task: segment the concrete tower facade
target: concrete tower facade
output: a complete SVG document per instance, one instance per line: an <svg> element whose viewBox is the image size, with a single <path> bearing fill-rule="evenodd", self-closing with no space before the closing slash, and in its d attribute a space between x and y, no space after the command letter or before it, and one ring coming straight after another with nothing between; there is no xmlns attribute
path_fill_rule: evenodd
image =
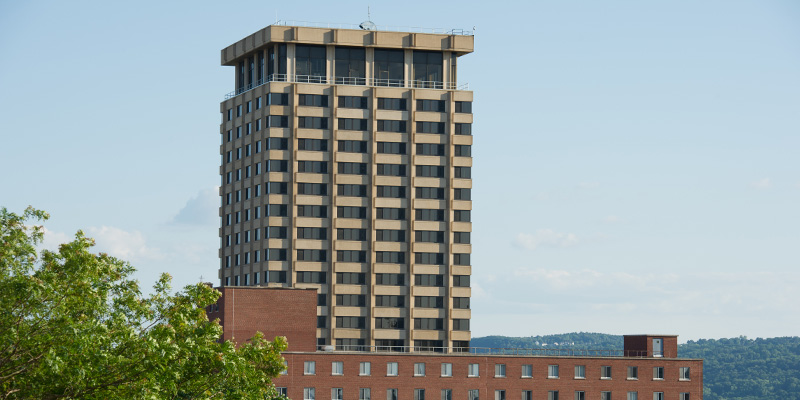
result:
<svg viewBox="0 0 800 400"><path fill-rule="evenodd" d="M467 349L470 338L470 306L472 93L457 84L457 60L474 49L471 32L425 33L271 25L222 50L221 64L235 68L235 90L221 104L221 178L220 279L222 286L253 286L317 288L317 345L354 350L369 347L449 352Z"/></svg>

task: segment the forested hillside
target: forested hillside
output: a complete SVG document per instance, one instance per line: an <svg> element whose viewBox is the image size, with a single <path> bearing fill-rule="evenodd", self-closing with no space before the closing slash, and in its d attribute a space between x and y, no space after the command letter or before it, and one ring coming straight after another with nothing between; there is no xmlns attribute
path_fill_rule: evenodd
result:
<svg viewBox="0 0 800 400"><path fill-rule="evenodd" d="M704 339L679 345L679 356L687 358L704 358L704 400L711 400L800 400L800 337L789 337L762 339L750 339L741 337L726 339ZM538 348L601 349L623 349L623 336L581 332L555 335L520 337L490 336L471 339L472 347L509 348Z"/></svg>

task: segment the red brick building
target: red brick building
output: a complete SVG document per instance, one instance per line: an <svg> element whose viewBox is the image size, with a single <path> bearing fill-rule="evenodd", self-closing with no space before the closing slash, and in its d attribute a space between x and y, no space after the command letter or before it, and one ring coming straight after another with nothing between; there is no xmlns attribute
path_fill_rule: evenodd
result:
<svg viewBox="0 0 800 400"><path fill-rule="evenodd" d="M590 400L702 400L703 360L678 358L676 335L625 335L623 349L595 351L588 350L540 349L472 349L468 352L445 354L434 348L389 348L360 347L347 352L329 345L316 349L316 290L249 287L223 287L221 300L209 313L210 319L219 318L224 328L224 338L242 341L261 331L268 337L287 336L290 349L283 354L287 364L287 372L273 382L291 399L318 400L371 399L448 400L457 399L480 400Z"/></svg>

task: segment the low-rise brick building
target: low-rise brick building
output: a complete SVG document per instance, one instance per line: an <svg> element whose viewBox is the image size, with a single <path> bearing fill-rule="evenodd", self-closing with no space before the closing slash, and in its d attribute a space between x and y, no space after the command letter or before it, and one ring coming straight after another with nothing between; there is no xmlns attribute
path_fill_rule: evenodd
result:
<svg viewBox="0 0 800 400"><path fill-rule="evenodd" d="M463 352L449 353L443 348L383 348L363 346L348 348L315 345L316 291L312 289L297 289L250 287L223 287L220 302L208 312L211 319L219 318L224 328L224 339L246 340L260 330L269 338L279 335L288 337L289 349L284 354L287 371L273 382L290 399L318 400L342 400L347 399L370 400L480 399L563 400L687 400L702 399L703 360L678 358L677 335L625 335L623 349L599 350L532 349L471 349Z"/></svg>

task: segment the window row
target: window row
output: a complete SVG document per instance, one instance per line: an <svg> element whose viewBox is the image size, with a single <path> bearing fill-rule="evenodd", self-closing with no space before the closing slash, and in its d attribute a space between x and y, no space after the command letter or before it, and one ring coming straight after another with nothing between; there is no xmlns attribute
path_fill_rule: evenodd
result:
<svg viewBox="0 0 800 400"><path fill-rule="evenodd" d="M239 117L261 108L264 104L268 105L285 106L289 105L289 93L270 93L264 96L248 101L244 105L238 105L226 110L226 121L233 121L235 117ZM343 108L368 109L368 96L337 96L337 106ZM329 107L329 96L316 94L298 94L298 105L313 107ZM381 98L377 98L377 108L381 110L387 110L408 111L408 101L404 98ZM445 112L447 101L443 100L430 100L418 99L416 103L416 111ZM472 102L464 101L454 101L454 113L472 113Z"/></svg>
<svg viewBox="0 0 800 400"><path fill-rule="evenodd" d="M316 400L316 388L312 387L307 387L303 389L303 400ZM331 388L331 400L344 400L343 388ZM359 388L358 400L371 400L371 388ZM416 388L413 391L413 400L426 400L426 389ZM467 389L467 400L480 400L480 395L481 389ZM386 390L386 400L398 400L398 388L390 388ZM453 400L453 389L440 389L441 396L441 400ZM506 394L506 390L497 388L494 392L494 400L507 400ZM546 400L560 400L559 391L553 390L547 392ZM533 391L529 390L521 390L521 400L533 400ZM627 391L624 399L631 400L639 400L638 391ZM586 400L586 391L574 391L574 400ZM612 400L612 391L601 391L600 400ZM664 392L652 392L653 400L665 400ZM683 392L679 394L678 400L690 400L690 393ZM285 387L277 387L278 394L286 397L287 391ZM561 400L569 400L565 398Z"/></svg>

